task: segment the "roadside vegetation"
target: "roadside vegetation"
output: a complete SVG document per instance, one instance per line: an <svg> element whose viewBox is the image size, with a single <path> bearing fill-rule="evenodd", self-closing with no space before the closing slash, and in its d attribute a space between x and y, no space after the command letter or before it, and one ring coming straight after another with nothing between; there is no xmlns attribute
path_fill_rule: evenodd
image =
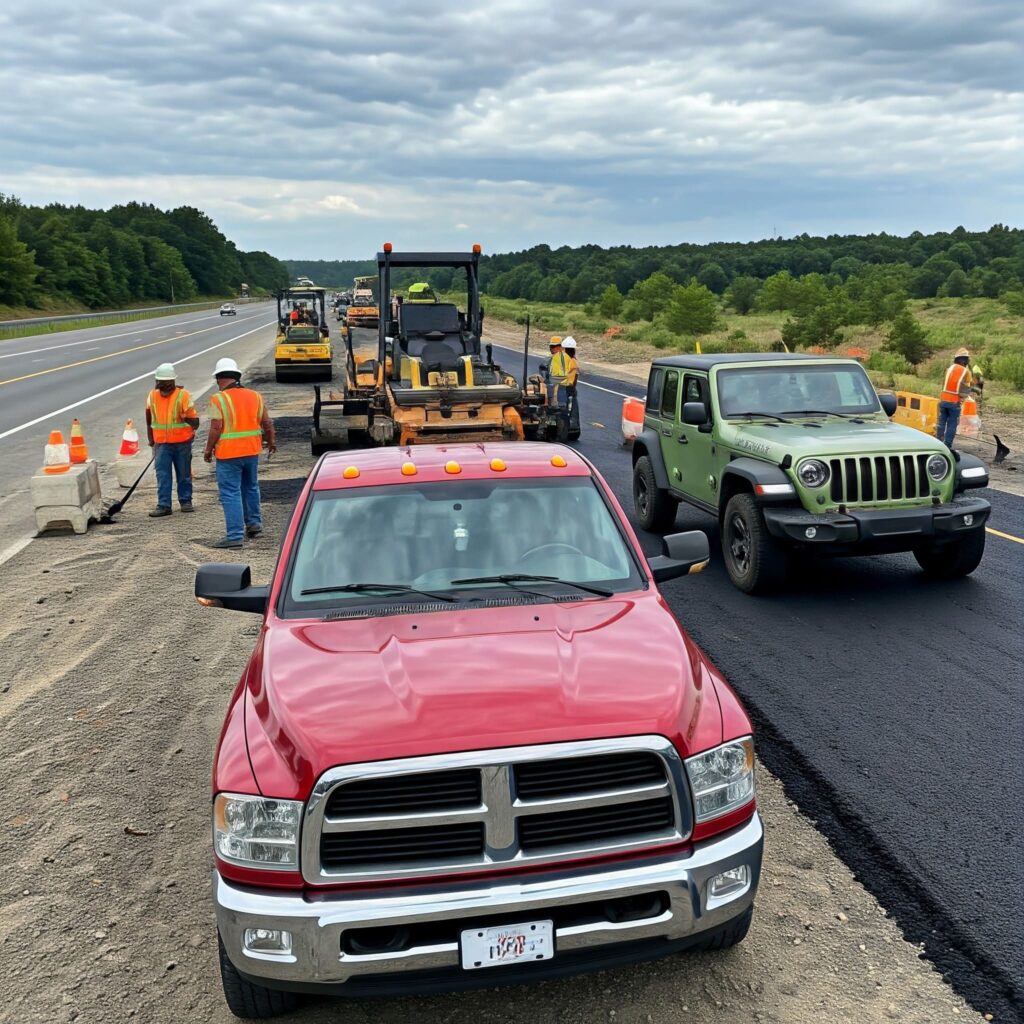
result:
<svg viewBox="0 0 1024 1024"><path fill-rule="evenodd" d="M86 310L125 309L133 306L191 302L200 297L236 296L240 283L248 283L254 296L288 284L288 272L282 262L262 251L242 252L225 237L205 213L188 206L165 212L149 204L129 203L105 211L51 204L45 207L23 205L18 199L0 194L0 320Z"/></svg>

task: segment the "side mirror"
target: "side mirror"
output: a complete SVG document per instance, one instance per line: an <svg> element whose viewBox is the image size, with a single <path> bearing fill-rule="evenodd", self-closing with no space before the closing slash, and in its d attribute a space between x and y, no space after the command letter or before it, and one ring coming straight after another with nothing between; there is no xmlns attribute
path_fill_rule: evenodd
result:
<svg viewBox="0 0 1024 1024"><path fill-rule="evenodd" d="M707 566L710 558L710 550L707 535L701 531L689 531L663 537L662 555L649 558L648 563L656 583L660 583L701 571Z"/></svg>
<svg viewBox="0 0 1024 1024"><path fill-rule="evenodd" d="M263 615L266 611L270 590L269 586L251 586L250 566L234 563L210 563L200 567L197 572L195 584L195 595L199 604L209 607L218 607Z"/></svg>
<svg viewBox="0 0 1024 1024"><path fill-rule="evenodd" d="M895 394L890 392L884 392L879 394L879 398L882 408L886 415L890 418L894 415L897 410L897 398Z"/></svg>
<svg viewBox="0 0 1024 1024"><path fill-rule="evenodd" d="M682 422L687 425L696 426L701 426L708 422L708 416L707 409L702 402L684 402L682 409Z"/></svg>

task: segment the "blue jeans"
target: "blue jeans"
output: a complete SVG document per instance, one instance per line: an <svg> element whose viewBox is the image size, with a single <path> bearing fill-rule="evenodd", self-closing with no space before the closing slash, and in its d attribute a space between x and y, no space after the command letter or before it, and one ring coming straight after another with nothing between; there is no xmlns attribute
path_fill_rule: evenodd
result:
<svg viewBox="0 0 1024 1024"><path fill-rule="evenodd" d="M220 502L223 508L226 526L226 538L233 540L242 540L245 526L262 528L259 485L258 480L258 455L236 458L216 460L216 474Z"/></svg>
<svg viewBox="0 0 1024 1024"><path fill-rule="evenodd" d="M192 441L171 443L162 443L154 445L154 462L157 481L157 506L170 509L172 503L172 466L177 485L177 492L179 503L191 502L193 491L191 470L192 452Z"/></svg>
<svg viewBox="0 0 1024 1024"><path fill-rule="evenodd" d="M939 440L944 442L948 448L952 448L961 413L961 406L959 402L940 401L939 405L937 430L936 435Z"/></svg>

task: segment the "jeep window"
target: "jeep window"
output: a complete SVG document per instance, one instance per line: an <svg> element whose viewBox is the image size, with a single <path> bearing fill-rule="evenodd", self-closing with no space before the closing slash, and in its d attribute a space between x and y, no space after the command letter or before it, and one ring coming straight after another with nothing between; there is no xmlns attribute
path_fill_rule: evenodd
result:
<svg viewBox="0 0 1024 1024"><path fill-rule="evenodd" d="M649 380L646 402L646 411L657 416L660 405L661 393L663 379L663 370L659 368L652 368Z"/></svg>
<svg viewBox="0 0 1024 1024"><path fill-rule="evenodd" d="M878 398L863 369L854 364L796 365L791 364L717 370L718 402L721 414L726 419L752 412L764 413L769 415L796 414L802 411L831 412L842 415L877 413L880 409Z"/></svg>
<svg viewBox="0 0 1024 1024"><path fill-rule="evenodd" d="M662 417L671 419L675 418L678 405L679 379L679 372L675 370L666 370L660 412Z"/></svg>
<svg viewBox="0 0 1024 1024"><path fill-rule="evenodd" d="M292 552L280 612L285 617L312 616L339 609L423 602L424 597L383 590L310 594L305 591L356 583L391 584L455 596L462 603L512 594L514 588L497 583L452 585L453 580L507 574L548 575L617 592L640 589L645 581L619 523L595 482L589 476L560 479L489 480L395 485L314 492ZM581 595L560 582L523 582L515 588L561 601Z"/></svg>

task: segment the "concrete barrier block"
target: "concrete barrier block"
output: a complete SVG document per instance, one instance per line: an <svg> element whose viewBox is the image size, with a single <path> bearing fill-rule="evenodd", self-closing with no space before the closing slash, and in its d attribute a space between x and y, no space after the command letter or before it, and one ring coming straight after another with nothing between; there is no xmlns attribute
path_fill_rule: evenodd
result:
<svg viewBox="0 0 1024 1024"><path fill-rule="evenodd" d="M125 488L131 487L139 477L149 460L150 456L141 452L134 456L119 456L116 460L114 465L116 478L120 487ZM149 477L153 475L152 471L146 475Z"/></svg>
<svg viewBox="0 0 1024 1024"><path fill-rule="evenodd" d="M37 527L40 532L56 527L70 526L79 534L86 533L90 519L98 519L102 513L102 497L98 465L93 460L84 464L72 466L67 472L58 474L46 474L40 471L31 479L31 490L36 518Z"/></svg>

